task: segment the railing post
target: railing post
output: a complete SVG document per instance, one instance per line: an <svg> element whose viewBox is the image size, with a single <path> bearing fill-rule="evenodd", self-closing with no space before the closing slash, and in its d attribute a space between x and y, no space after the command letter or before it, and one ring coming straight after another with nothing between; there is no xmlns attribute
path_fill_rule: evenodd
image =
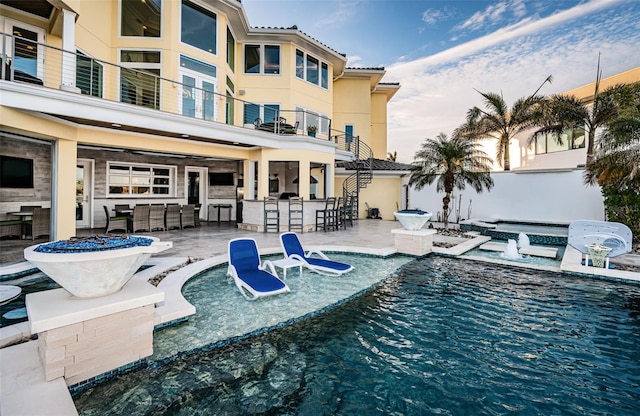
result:
<svg viewBox="0 0 640 416"><path fill-rule="evenodd" d="M2 62L2 66L0 69L1 77L0 79L5 80L7 75L6 70L8 66L8 62L7 58L6 49L7 35L3 33L2 36L2 56L1 54Z"/></svg>

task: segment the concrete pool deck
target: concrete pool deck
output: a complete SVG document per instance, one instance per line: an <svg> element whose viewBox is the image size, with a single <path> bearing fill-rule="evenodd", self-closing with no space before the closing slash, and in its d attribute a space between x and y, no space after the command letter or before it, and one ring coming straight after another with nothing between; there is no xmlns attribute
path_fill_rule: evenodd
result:
<svg viewBox="0 0 640 416"><path fill-rule="evenodd" d="M200 259L167 275L158 287L164 291L166 300L156 307L156 324L168 322L193 313L194 309L182 296L181 287L195 273L225 262L228 241L233 238L245 237L256 238L261 254L280 253L278 235L241 231L230 227L204 226L192 233L174 232L160 232L150 234L163 240L174 242L174 249L150 259L151 267L140 272L133 278L147 280L162 270L169 270L194 259ZM78 415L65 382L62 378L49 382L44 382L44 372L39 360L36 342L32 341L0 349L1 384L0 401L0 414L7 416L48 414L55 415ZM353 228L336 232L303 233L301 240L306 249L319 248L325 251L361 252L375 255L386 256L395 253L391 230L401 227L397 221L358 220ZM577 250L567 247L560 266L549 270L560 272L564 271L587 276L614 278L640 282L640 273L611 269L594 268L581 265L582 255ZM486 242L488 237L478 236L450 248L434 248L434 253L456 256L462 250L457 246L464 245L465 251ZM629 256L631 264L640 265L640 256ZM496 263L515 265L508 261L490 261ZM0 339L7 334L3 327L0 331ZM30 334L28 322L21 326Z"/></svg>

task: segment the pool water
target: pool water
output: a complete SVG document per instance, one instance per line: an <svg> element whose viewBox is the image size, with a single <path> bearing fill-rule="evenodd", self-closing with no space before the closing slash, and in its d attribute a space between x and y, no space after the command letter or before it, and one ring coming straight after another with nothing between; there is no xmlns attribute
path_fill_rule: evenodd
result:
<svg viewBox="0 0 640 416"><path fill-rule="evenodd" d="M22 274L18 276L1 280L2 284L19 286L22 290L20 296L4 305L0 306L0 327L10 326L28 320L25 303L26 294L52 289L60 287L53 280L43 273L37 270L33 270L28 273Z"/></svg>
<svg viewBox="0 0 640 416"><path fill-rule="evenodd" d="M495 265L441 257L429 257L410 263L377 289L314 318L205 352L180 358L163 367L138 371L87 391L74 399L81 415L207 415L216 414L374 415L443 414L447 415L540 414L576 415L593 414L637 415L640 410L640 286Z"/></svg>

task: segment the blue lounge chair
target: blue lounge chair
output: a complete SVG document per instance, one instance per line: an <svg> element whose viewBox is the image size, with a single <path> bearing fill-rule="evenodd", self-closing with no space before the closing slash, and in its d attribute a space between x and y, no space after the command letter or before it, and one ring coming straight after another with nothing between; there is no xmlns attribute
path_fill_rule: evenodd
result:
<svg viewBox="0 0 640 416"><path fill-rule="evenodd" d="M321 274L337 276L353 270L353 266L343 263L330 260L325 254L320 251L311 251L305 254L304 250L296 233L292 232L288 232L280 235L280 241L285 257L300 261L304 267ZM321 258L310 257L315 254Z"/></svg>
<svg viewBox="0 0 640 416"><path fill-rule="evenodd" d="M254 300L263 297L275 295L290 291L289 287L281 280L277 276L274 266L268 260L261 264L260 258L255 240L246 238L229 240L228 247L229 264L227 274L233 278L236 285L244 297L250 300ZM268 267L270 271L265 271Z"/></svg>

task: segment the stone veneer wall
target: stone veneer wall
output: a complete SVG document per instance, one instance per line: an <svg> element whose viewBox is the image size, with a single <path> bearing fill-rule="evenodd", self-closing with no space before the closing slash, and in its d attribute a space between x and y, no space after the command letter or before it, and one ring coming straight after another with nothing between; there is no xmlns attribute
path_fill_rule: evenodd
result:
<svg viewBox="0 0 640 416"><path fill-rule="evenodd" d="M422 256L432 252L433 242L433 236L436 232L436 230L429 230L423 229L415 231L411 231L402 229L393 229L392 233L394 237L396 251L400 253L417 256Z"/></svg>
<svg viewBox="0 0 640 416"><path fill-rule="evenodd" d="M154 305L152 304L45 331L38 334L39 351L47 382L63 376L68 385L73 385L98 375L151 355L153 350Z"/></svg>

